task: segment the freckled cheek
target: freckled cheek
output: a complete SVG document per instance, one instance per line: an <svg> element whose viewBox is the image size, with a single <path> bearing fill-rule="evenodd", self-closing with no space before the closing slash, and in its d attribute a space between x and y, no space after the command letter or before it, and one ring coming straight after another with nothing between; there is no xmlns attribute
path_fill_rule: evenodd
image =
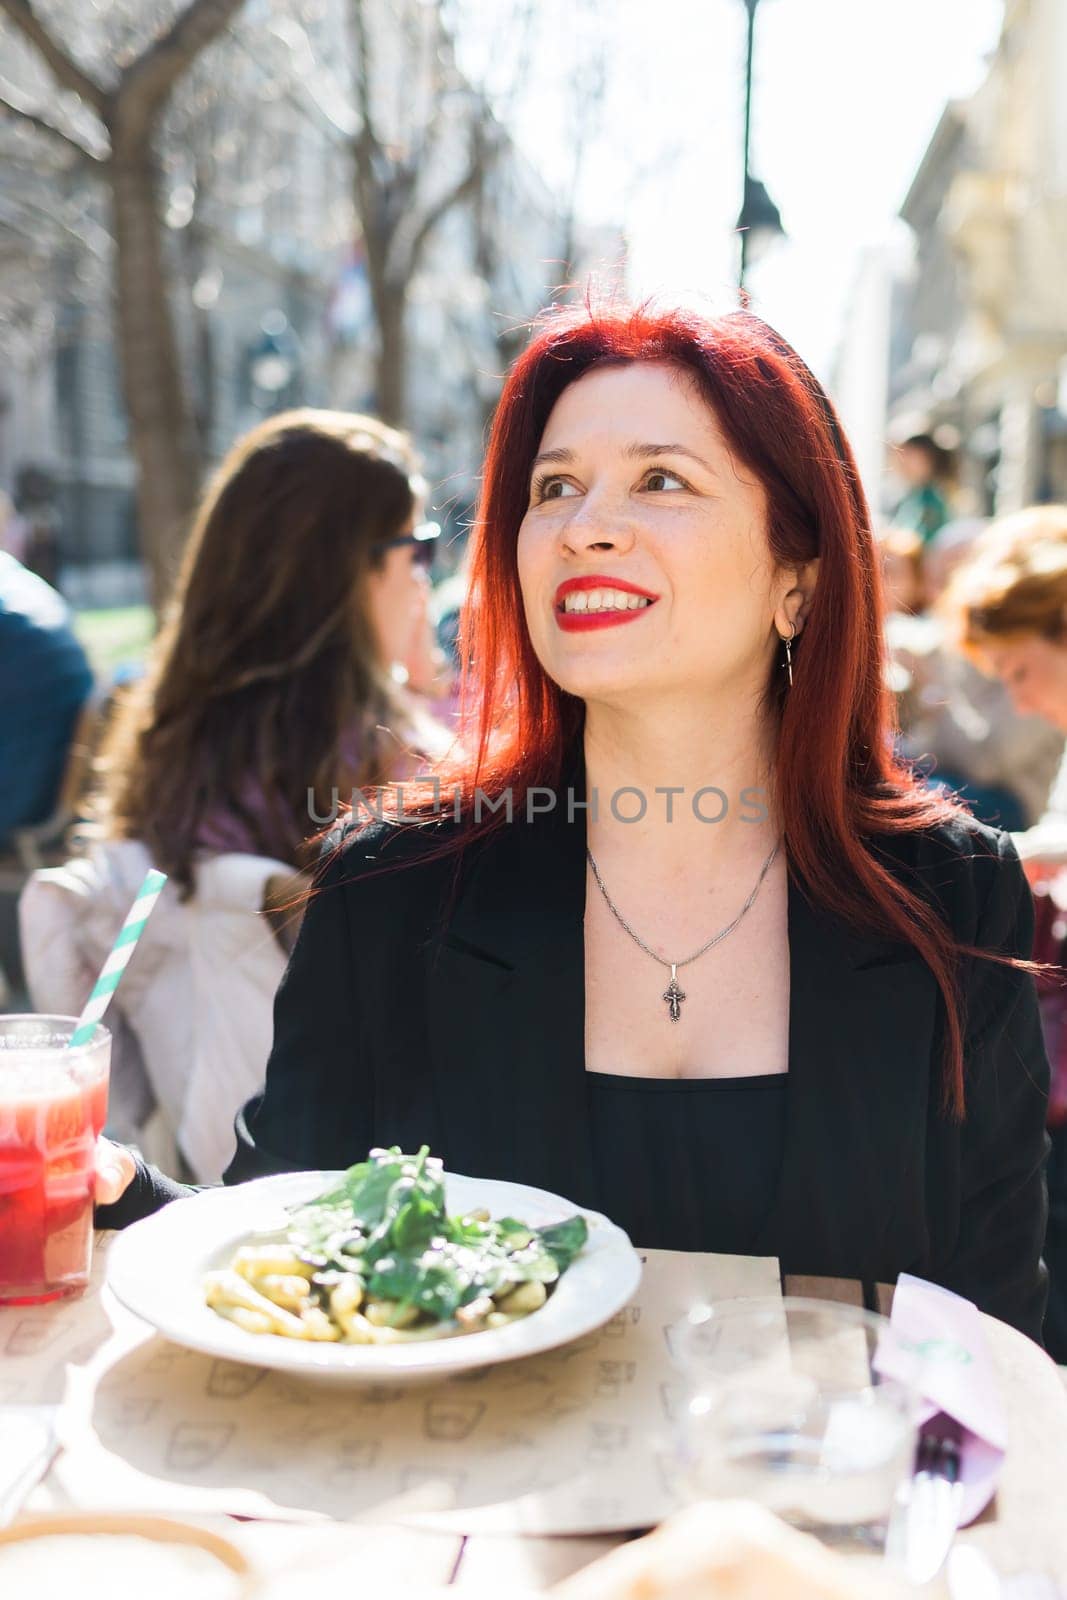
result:
<svg viewBox="0 0 1067 1600"><path fill-rule="evenodd" d="M550 592L552 557L552 546L550 540L535 533L520 530L516 553L517 572L521 596L528 615L550 607L552 597Z"/></svg>
<svg viewBox="0 0 1067 1600"><path fill-rule="evenodd" d="M672 573L670 632L681 648L704 659L741 667L756 664L766 648L767 630L773 607L758 577L728 561L703 561L683 572Z"/></svg>
<svg viewBox="0 0 1067 1600"><path fill-rule="evenodd" d="M690 615L695 614L707 621L728 616L738 620L752 612L756 604L759 581L752 571L751 560L746 566L738 560L735 552L705 533L683 564L676 562L669 572L678 607Z"/></svg>
<svg viewBox="0 0 1067 1600"><path fill-rule="evenodd" d="M526 626L534 640L545 631L542 620L547 602L544 597L544 584L539 584L528 566L518 568L518 604L526 621Z"/></svg>

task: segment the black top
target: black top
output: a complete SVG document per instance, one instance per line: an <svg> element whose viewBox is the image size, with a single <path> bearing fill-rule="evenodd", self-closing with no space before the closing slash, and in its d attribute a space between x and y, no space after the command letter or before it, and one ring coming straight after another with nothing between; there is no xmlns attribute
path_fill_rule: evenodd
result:
<svg viewBox="0 0 1067 1600"><path fill-rule="evenodd" d="M627 1232L635 1246L750 1255L769 1213L779 1179L785 1136L787 1074L770 1074L735 1078L667 1079L643 1078L589 1072L590 1124L600 1210Z"/></svg>
<svg viewBox="0 0 1067 1600"><path fill-rule="evenodd" d="M587 881L585 812L563 802L527 823L521 810L467 850L456 884L455 857L438 853L460 827L449 816L422 829L375 822L363 832L338 831L277 997L265 1088L240 1113L230 1183L274 1172L346 1167L374 1146L429 1147L454 1172L534 1185L596 1209L598 1193L585 1058L584 915ZM1049 1072L1032 977L968 954L959 963L967 1110L962 1123L946 1111L943 1087L944 1004L936 978L909 942L846 922L835 908L815 900L789 860L788 903L789 999L787 1112L778 1184L751 1251L777 1257L784 1273L892 1283L903 1270L942 1284L1039 1339L1048 1287L1041 1259L1047 1208L1044 1173ZM1033 901L1010 837L963 815L906 834L866 836L862 844L880 865L925 900L960 944L1028 957L1033 937ZM159 1194L140 1184L123 1213L159 1205Z"/></svg>
<svg viewBox="0 0 1067 1600"><path fill-rule="evenodd" d="M588 1072L590 1128L597 1195L595 1207L624 1229L638 1248L687 1250L731 1254L751 1254L768 1215L779 1182L786 1130L787 1074L766 1074L739 1078L651 1079ZM121 1227L155 1207L196 1192L196 1187L179 1184L141 1162L135 1183L115 1206L97 1208L97 1226Z"/></svg>

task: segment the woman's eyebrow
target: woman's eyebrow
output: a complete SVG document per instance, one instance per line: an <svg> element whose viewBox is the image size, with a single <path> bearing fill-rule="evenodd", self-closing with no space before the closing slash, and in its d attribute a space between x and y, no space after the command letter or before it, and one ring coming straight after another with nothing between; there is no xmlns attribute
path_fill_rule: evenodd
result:
<svg viewBox="0 0 1067 1600"><path fill-rule="evenodd" d="M683 444L675 442L673 443L636 443L626 446L623 453L633 459L643 459L668 454L679 454L695 461L710 473L714 474L715 470L711 464L698 454Z"/></svg>
<svg viewBox="0 0 1067 1600"><path fill-rule="evenodd" d="M573 462L575 458L573 451L560 447L540 453L531 461L531 472L540 465L547 464L568 464Z"/></svg>
<svg viewBox="0 0 1067 1600"><path fill-rule="evenodd" d="M639 460L669 454L679 454L695 461L710 473L715 474L715 468L698 454L680 443L631 443L623 448L624 457ZM575 453L568 449L560 447L537 454L531 464L531 471L544 464L571 464L575 459Z"/></svg>

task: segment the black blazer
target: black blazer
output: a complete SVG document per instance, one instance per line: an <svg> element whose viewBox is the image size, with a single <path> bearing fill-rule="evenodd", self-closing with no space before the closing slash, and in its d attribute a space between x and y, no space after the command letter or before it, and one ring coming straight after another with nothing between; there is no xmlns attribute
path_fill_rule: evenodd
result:
<svg viewBox="0 0 1067 1600"><path fill-rule="evenodd" d="M451 908L452 859L419 860L453 822L415 831L376 823L363 836L348 835L310 906L275 1004L275 1036L263 1092L237 1118L238 1148L227 1183L281 1170L347 1167L374 1145L429 1146L455 1171L543 1186L590 1208L596 1204L584 1071L584 911L586 880L584 811L571 823L563 808L531 823L517 820L471 849ZM961 1127L940 1111L942 1003L933 975L910 946L853 931L809 902L791 877L787 901L791 982L786 1146L777 1192L758 1249L778 1257L785 1272L892 1282L903 1269L944 1284L1039 1340L1045 1304L1045 1118L1049 1075L1032 978L987 962L965 960L967 1115ZM1009 837L966 818L934 830L868 842L904 880L930 897L965 943L1029 956L1033 921L1031 894ZM416 864L383 871L400 859Z"/></svg>

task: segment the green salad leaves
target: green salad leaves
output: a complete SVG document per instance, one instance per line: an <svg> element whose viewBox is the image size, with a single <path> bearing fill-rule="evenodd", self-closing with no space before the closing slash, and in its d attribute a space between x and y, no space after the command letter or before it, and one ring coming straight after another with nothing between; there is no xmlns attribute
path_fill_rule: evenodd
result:
<svg viewBox="0 0 1067 1600"><path fill-rule="evenodd" d="M372 1150L368 1158L347 1170L340 1184L294 1209L287 1239L321 1286L357 1278L365 1300L390 1306L389 1324L410 1325L413 1311L438 1323L457 1318L472 1327L485 1324L485 1316L501 1305L532 1309L572 1263L589 1236L585 1218L579 1214L539 1230L513 1218L491 1219L483 1212L450 1217L447 1213L442 1165L424 1145L415 1156L396 1148ZM522 1285L543 1285L545 1290L532 1290L515 1297Z"/></svg>

